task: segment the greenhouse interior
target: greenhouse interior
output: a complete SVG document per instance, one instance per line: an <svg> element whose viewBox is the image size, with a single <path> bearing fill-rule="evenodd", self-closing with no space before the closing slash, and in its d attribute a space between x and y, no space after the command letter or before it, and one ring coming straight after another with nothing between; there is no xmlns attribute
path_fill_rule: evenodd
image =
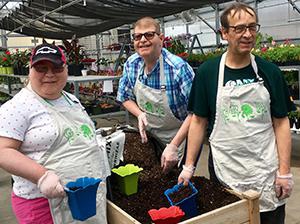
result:
<svg viewBox="0 0 300 224"><path fill-rule="evenodd" d="M254 9L254 15L243 7L238 13L256 18L255 24L242 24L242 35L256 35L248 53L250 70L256 73L251 55L267 64L283 77L283 90L281 85L270 87L273 91L269 110L271 119L269 129L276 130L276 121L285 118L289 121L288 135L275 133L274 141L283 136L291 139L277 144L290 150L290 158L284 158L288 161L289 173L281 178L290 181L290 197L281 204L285 205L285 221L277 223L300 224L300 206L297 200L300 196L300 0L243 0L239 1L221 0L102 0L0 0L0 127L0 220L2 224L34 223L17 215L20 205L22 197L22 178L42 192L31 195L43 195L42 183L50 174L52 167L42 176L37 176L42 163L38 163L39 147L34 148L35 157L31 155L28 132L36 127L28 124L36 116L24 110L40 107L33 104L37 101L50 110L56 107L47 98L35 91L34 80L38 73L47 74L50 69L52 75L66 70L66 80L59 95L82 109L93 127L82 125L74 131L65 129L62 136L71 144L82 132L83 138L95 138L108 173L88 178L89 183L79 189L94 188L94 197L88 199L86 194L75 196L77 189L73 191L70 187L82 180L76 175L76 182L64 182L71 179L60 176L60 172L53 173L63 187L64 197L59 204L65 203L69 214L65 217L49 211L51 221L41 221L36 223L57 224L80 223L114 223L181 223L248 224L271 223L262 221L260 188L254 188L244 192L240 192L221 181L215 184L211 179L209 154L215 152L211 147L213 139L204 136L206 130L198 134L201 147L189 178L187 197L197 203L194 211L191 204L180 204L187 199L182 195L175 204L175 194L181 189L177 183L185 169L184 162L188 160L193 138L191 132L194 117L201 117L197 107L203 105L195 102L198 98L196 86L206 88L195 81L204 80L203 71L209 67L208 63L220 58L220 73L223 56L229 55L231 49L241 43L229 34L232 27L237 36L239 26L221 27L221 14L234 3L241 3ZM161 113L171 114L168 126L173 127L178 120L185 125L187 118L181 119L173 112L180 106L187 117L192 116L188 131L182 141L186 142L183 158L179 156L180 146L175 146L178 165L166 174L162 169L166 151L171 143L162 141L152 130L167 124L158 124L161 120L156 121L153 129L148 129L149 121L148 113L155 113L165 109L149 103L142 92L147 90L141 80L131 84L134 71L139 72L137 60L142 60L142 77L157 72L159 82L163 72L166 77L165 83L158 87L167 99L170 107ZM175 102L171 108L167 74L163 54L177 58L185 69L179 71L193 74L194 80L190 79L189 84L170 88L192 88L189 99ZM1 154L10 147L5 139L11 139L20 155L26 155L38 164L36 173L29 177L9 164ZM155 42L156 38L161 42L159 55L150 71L142 54ZM61 67L52 59L38 59L38 45L46 46L58 47ZM135 32L146 28L137 22L146 17L151 17L160 27L160 31ZM26 119L27 129L18 127L9 129L18 130L16 139L4 129L12 125L6 121L8 117L17 121L12 124L21 125L16 119ZM278 106L286 107L279 95L285 90L289 95L287 100L293 104L294 110L272 108ZM214 109L204 108L217 115L219 108L219 87L217 83ZM106 192L105 205L99 212L98 196L100 189ZM249 119L254 109L243 108L238 121ZM82 198L81 207L72 208L71 197ZM125 179L120 181L126 174L136 181L136 186L126 185ZM18 104L24 98L29 106L13 110L15 100ZM224 118L235 109L230 104L228 111L223 110ZM41 196L52 207L51 197ZM139 49L139 43L143 41L146 49ZM41 138L47 138L45 132L39 131ZM45 122L43 130L53 126ZM231 69L225 61L225 71ZM262 71L257 60L258 74ZM282 112L279 119L272 116ZM215 134L216 123L210 131ZM278 149L280 165L282 152ZM205 119L208 123L211 117L207 114ZM273 103L274 97L282 102ZM143 133L148 136L145 144ZM128 108L133 101L134 109ZM157 29L151 21L150 27ZM237 129L232 133L237 133L243 129ZM279 78L272 80L276 85ZM140 83L144 89L137 89ZM25 146L25 154L20 153ZM276 182L280 174L277 170ZM84 161L77 164L85 166ZM41 103L40 98L48 103ZM75 117L75 112L68 119ZM96 221L101 216L102 222ZM124 102L125 95L129 100ZM98 167L91 165L90 169ZM31 212L27 206L26 212ZM266 169L271 169L269 164Z"/></svg>

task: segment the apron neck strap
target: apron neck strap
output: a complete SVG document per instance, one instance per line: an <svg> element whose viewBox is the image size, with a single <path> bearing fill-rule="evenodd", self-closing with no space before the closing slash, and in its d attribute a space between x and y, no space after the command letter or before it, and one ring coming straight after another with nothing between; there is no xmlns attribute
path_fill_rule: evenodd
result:
<svg viewBox="0 0 300 224"><path fill-rule="evenodd" d="M166 83L164 69L164 65L162 53L159 58L160 72L160 77L161 89L165 89L166 87Z"/></svg>
<svg viewBox="0 0 300 224"><path fill-rule="evenodd" d="M72 101L69 96L65 95L64 91L63 93L62 91L61 93L65 101L71 106L72 105L71 101ZM51 102L52 101L44 98L41 99L45 99L43 100L52 106L56 106Z"/></svg>
<svg viewBox="0 0 300 224"><path fill-rule="evenodd" d="M227 51L222 55L219 68L219 79L218 84L220 87L223 86L224 79L224 75L225 65L227 55ZM252 54L250 54L251 65L255 73L257 79L260 83L262 80L262 79L258 74L258 69L257 65L255 61L255 56Z"/></svg>

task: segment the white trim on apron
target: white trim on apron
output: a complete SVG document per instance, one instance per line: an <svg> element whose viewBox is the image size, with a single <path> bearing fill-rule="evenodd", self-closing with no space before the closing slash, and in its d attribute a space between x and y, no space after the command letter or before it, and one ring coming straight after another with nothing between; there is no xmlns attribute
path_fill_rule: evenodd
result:
<svg viewBox="0 0 300 224"><path fill-rule="evenodd" d="M227 51L222 56L219 68L219 75L215 121L212 133L209 138L213 157L214 168L216 175L221 182L235 190L243 192L249 189L255 190L261 193L260 202L260 212L275 210L279 206L285 203L285 201L279 201L276 195L274 187L275 175L278 168L278 158L276 141L272 121L270 107L270 94L264 86L262 78L258 74L258 69L253 55L251 53L251 64L258 81L240 86L223 86L224 80L224 70Z"/></svg>
<svg viewBox="0 0 300 224"><path fill-rule="evenodd" d="M106 171L105 163L105 159L99 150L100 150L96 140L96 135L93 122L79 105L73 103L70 107L60 107L59 109L51 105L31 90L27 88L41 103L43 103L50 114L58 131L57 136L51 148L45 152L45 153L38 162L48 169L56 172L62 182L63 185L80 177L86 176L104 179L104 181L100 183L97 193L97 214L90 218L83 222L85 223L94 224L106 224L106 189L105 178L109 175ZM54 224L84 223L73 219L67 203L67 197L60 199L50 199L49 202Z"/></svg>
<svg viewBox="0 0 300 224"><path fill-rule="evenodd" d="M182 122L174 116L169 106L167 94L166 93L164 65L162 54L159 59L160 73L160 79L161 89L155 89L145 85L139 81L139 77L144 74L144 65L140 70L134 87L134 91L136 98L136 102L140 109L146 113L148 123L147 130L156 136L165 144L169 144L176 134L182 124ZM185 145L185 140L179 147L180 154L179 156L180 158Z"/></svg>

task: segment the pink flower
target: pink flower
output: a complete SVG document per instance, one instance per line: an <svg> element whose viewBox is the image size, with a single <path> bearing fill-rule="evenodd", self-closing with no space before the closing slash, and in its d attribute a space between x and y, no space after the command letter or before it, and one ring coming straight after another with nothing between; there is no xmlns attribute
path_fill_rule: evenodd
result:
<svg viewBox="0 0 300 224"><path fill-rule="evenodd" d="M271 45L274 46L276 45L276 41L274 40L272 40Z"/></svg>

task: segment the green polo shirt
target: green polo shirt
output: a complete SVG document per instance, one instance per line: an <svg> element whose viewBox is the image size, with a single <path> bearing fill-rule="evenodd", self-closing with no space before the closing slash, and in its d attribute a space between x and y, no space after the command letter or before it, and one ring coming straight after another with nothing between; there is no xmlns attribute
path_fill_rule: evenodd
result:
<svg viewBox="0 0 300 224"><path fill-rule="evenodd" d="M208 118L208 137L210 134L214 125L216 110L216 101L218 82L218 77L219 67L221 56L207 61L199 67L194 78L189 100L188 110L194 113L195 115ZM264 85L267 89L270 95L271 103L270 102L271 111L271 115L276 118L282 118L286 116L289 111L297 109L291 101L289 91L283 75L280 70L276 65L265 60L259 57L255 56L255 60L257 64L259 76L264 80ZM250 63L248 66L240 69L231 69L225 65L224 77L224 81L223 85L242 85L253 82L256 82L256 75Z"/></svg>

